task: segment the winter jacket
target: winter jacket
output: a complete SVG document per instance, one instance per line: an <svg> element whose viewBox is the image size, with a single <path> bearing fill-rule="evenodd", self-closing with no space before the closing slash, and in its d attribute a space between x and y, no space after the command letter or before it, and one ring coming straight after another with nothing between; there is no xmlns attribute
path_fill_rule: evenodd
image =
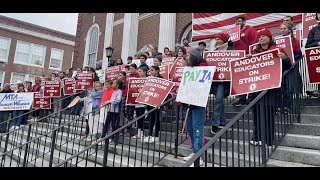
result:
<svg viewBox="0 0 320 180"><path fill-rule="evenodd" d="M108 101L107 102L109 105L108 104L109 112L114 112L118 113L119 112L119 108L122 97L122 91L119 89L115 90L114 90L112 94L111 99Z"/></svg>
<svg viewBox="0 0 320 180"><path fill-rule="evenodd" d="M249 26L245 26L243 30L240 31L240 40L233 42L233 45L236 50L245 50L246 52L247 55L249 51L249 45L253 44L258 42L258 34L255 30L255 29Z"/></svg>
<svg viewBox="0 0 320 180"><path fill-rule="evenodd" d="M306 45L305 44L305 48L315 47L319 46L318 43L319 41L320 43L320 22L318 25L312 28L309 32Z"/></svg>
<svg viewBox="0 0 320 180"><path fill-rule="evenodd" d="M97 108L99 108L101 99L102 97L103 90L96 91L95 88L91 93L91 95L90 95L92 99L92 110L93 110Z"/></svg>
<svg viewBox="0 0 320 180"><path fill-rule="evenodd" d="M100 102L100 106L107 101L110 100L113 92L114 91L113 88L110 87L110 88L105 89L103 92L103 94Z"/></svg>
<svg viewBox="0 0 320 180"><path fill-rule="evenodd" d="M84 114L88 114L89 113L93 110L92 105L92 100L91 96L87 96L87 97L82 98L81 97L80 102L84 102Z"/></svg>

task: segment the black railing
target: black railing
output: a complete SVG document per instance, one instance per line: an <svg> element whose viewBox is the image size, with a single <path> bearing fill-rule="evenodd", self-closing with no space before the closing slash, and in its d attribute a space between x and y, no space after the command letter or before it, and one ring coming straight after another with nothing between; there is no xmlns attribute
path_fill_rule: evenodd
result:
<svg viewBox="0 0 320 180"><path fill-rule="evenodd" d="M295 63L292 69L284 72L281 88L262 91L261 93L253 93L248 95L251 102L208 142L188 161L182 166L186 167L193 166L197 167L201 166L210 167L257 167L266 166L268 160L272 155L276 148L280 143L294 122L300 122L300 111L303 105L302 99L301 82L298 77L298 69Z"/></svg>

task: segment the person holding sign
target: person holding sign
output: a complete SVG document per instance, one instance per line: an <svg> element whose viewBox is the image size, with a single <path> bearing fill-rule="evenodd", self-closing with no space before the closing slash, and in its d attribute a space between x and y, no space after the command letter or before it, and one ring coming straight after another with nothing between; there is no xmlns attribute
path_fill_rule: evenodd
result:
<svg viewBox="0 0 320 180"><path fill-rule="evenodd" d="M188 105L189 110L187 114L187 131L190 137L192 145L192 154L186 157L192 158L192 156L200 150L202 146L203 130L204 126L205 112L205 108L203 107L192 105ZM207 62L202 57L199 49L194 48L190 50L186 58L187 60L187 66L193 67L198 66L207 66ZM202 159L200 157L200 165L204 164L203 163Z"/></svg>
<svg viewBox="0 0 320 180"><path fill-rule="evenodd" d="M306 46L305 44L305 48L316 47L320 46L320 13L316 13L316 19L318 23L318 25L314 27L309 31Z"/></svg>
<svg viewBox="0 0 320 180"><path fill-rule="evenodd" d="M224 127L226 124L224 108L224 98L226 94L229 95L229 93L225 93L225 91L229 92L230 86L230 82L226 81L228 82L213 82L211 88L212 89L215 96L214 110L214 114L212 120L212 126L211 133L216 134L218 131L218 127ZM220 33L215 36L216 43L215 45L216 49L214 50L219 51L234 50L234 49L231 43L228 43L229 35L224 33Z"/></svg>
<svg viewBox="0 0 320 180"><path fill-rule="evenodd" d="M6 133L7 131L7 124L6 122L9 118L9 114L10 116L11 111L0 111L0 133ZM13 92L10 88L10 84L6 83L7 84L4 84L2 91L0 93L13 93Z"/></svg>
<svg viewBox="0 0 320 180"><path fill-rule="evenodd" d="M17 129L19 129L21 123L24 118L25 115L23 114L27 113L28 110L14 110L13 113L13 125L10 130ZM27 92L24 88L24 85L22 83L18 83L17 85L18 89L15 93L20 93L18 94L22 93ZM19 95L18 96L19 98Z"/></svg>
<svg viewBox="0 0 320 180"><path fill-rule="evenodd" d="M294 55L295 62L296 62L301 59L302 55L302 53L300 49L300 44L299 40L294 37L293 28L290 24L286 23L284 23L280 25L281 36L286 36L290 35L292 43L292 47Z"/></svg>
<svg viewBox="0 0 320 180"><path fill-rule="evenodd" d="M272 145L274 137L274 130L275 116L275 112L274 114L276 107L275 108L276 101L279 99L275 99L276 96L280 94L279 89L272 89L274 90L269 90L269 92L268 96L270 97L268 100L268 104L266 108L268 111L263 114L266 120L266 127L267 129L265 130L266 134L267 145L270 146ZM259 31L258 35L259 39L259 43L256 48L253 52L253 54L257 54L266 51L274 49L277 49L276 45L272 37L272 34L267 29L263 29ZM257 103L253 106L254 128L254 134L252 140L249 142L253 145L262 145L261 138L261 128L257 126L259 125L258 121L260 121L259 117L260 117L258 113L262 113L259 110L259 104ZM281 51L277 54L282 60L282 71L289 70L291 67L291 61L282 49L279 50ZM254 99L259 95L261 91L260 92L256 92L249 94L249 99L253 100ZM252 55L250 54L246 56L250 57Z"/></svg>

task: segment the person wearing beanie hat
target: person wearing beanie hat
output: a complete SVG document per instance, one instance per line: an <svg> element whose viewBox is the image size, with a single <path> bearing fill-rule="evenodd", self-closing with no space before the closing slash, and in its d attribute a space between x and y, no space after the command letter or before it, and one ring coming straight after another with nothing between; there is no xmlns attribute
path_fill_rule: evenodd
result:
<svg viewBox="0 0 320 180"><path fill-rule="evenodd" d="M320 13L316 13L316 19L318 23L318 25L314 27L309 31L306 46L305 44L305 48L316 47L320 46Z"/></svg>
<svg viewBox="0 0 320 180"><path fill-rule="evenodd" d="M230 82L226 81L225 82L221 81L222 82L212 82L211 88L210 92L211 92L215 95L214 108L214 115L211 120L212 124L211 132L212 134L216 134L220 128L218 127L223 128L226 124L224 108L224 97L228 96L230 93L229 94L230 86ZM216 44L215 42L216 51L219 51L234 50L232 43L228 43L229 37L229 35L224 33L220 33L215 36ZM218 73L220 72L215 72Z"/></svg>
<svg viewBox="0 0 320 180"><path fill-rule="evenodd" d="M264 116L266 119L266 127L268 127L265 132L266 142L268 146L271 146L274 140L274 136L275 112L278 100L274 99L277 95L282 94L280 87L275 89L270 89L268 93L269 93L268 98L269 96L268 103L262 104L267 107L261 107L269 110L263 112L259 111L259 105L257 104L253 105L253 109L254 129L253 139L249 142L253 145L262 145L261 137L262 137L260 129L258 125L259 117ZM267 51L272 50L277 48L270 32L270 31L263 29L259 32L259 43L255 49L252 54L256 54ZM282 72L288 70L292 67L290 58L286 54L282 48L279 48L280 52L278 54L282 61ZM249 95L249 100L254 100L262 91L251 93ZM252 55L248 55L249 58Z"/></svg>
<svg viewBox="0 0 320 180"><path fill-rule="evenodd" d="M203 107L193 105L189 105L188 107L189 111L187 114L187 120L186 124L187 128L187 132L189 135L191 140L192 146L192 153L188 156L184 158L184 160L187 158L192 158L194 154L198 152L201 148L202 147L204 122L205 116L205 108ZM187 66L193 67L198 66L206 66L207 64L206 60L204 60L199 49L197 48L192 48L188 53L187 58L186 56L187 62ZM201 157L200 160L200 167L203 163L203 161Z"/></svg>

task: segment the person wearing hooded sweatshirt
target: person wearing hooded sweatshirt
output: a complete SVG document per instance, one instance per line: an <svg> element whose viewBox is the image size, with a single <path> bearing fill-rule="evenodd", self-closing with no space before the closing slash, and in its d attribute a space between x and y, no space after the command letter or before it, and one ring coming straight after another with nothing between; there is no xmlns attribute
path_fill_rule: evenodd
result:
<svg viewBox="0 0 320 180"><path fill-rule="evenodd" d="M264 115L266 123L266 127L265 132L266 142L268 146L272 146L274 138L275 111L277 103L280 100L276 98L281 94L280 88L268 90L267 99L268 104L262 104L266 107L267 111L264 111ZM258 34L259 39L259 43L253 53L254 54L262 53L262 52L278 48L273 40L272 35L267 29L262 29ZM254 134L250 144L255 145L262 145L261 136L261 127L257 126L262 123L259 119L261 111L259 111L259 105L257 102L253 107L254 130ZM289 70L291 67L291 61L286 54L283 49L278 49L281 51L277 54L282 60L282 71ZM254 100L262 91L258 92L250 93L249 95L249 99ZM249 53L248 57L252 56Z"/></svg>
<svg viewBox="0 0 320 180"><path fill-rule="evenodd" d="M226 123L224 108L224 99L225 95L228 96L230 87L230 82L213 82L211 87L215 96L214 110L214 114L212 120L212 126L211 133L216 134L218 131L218 127L223 127L227 124ZM215 36L216 43L215 45L216 49L214 50L219 51L234 50L232 43L228 43L229 35L224 33L220 33Z"/></svg>
<svg viewBox="0 0 320 180"><path fill-rule="evenodd" d="M8 131L7 128L7 122L6 122L9 118L9 116L12 111L0 111L0 133L4 133ZM6 85L5 83L3 89L0 93L13 93L13 92L10 87L10 84L6 83Z"/></svg>
<svg viewBox="0 0 320 180"><path fill-rule="evenodd" d="M236 19L236 25L239 25L240 27L240 40L233 42L233 46L235 50L245 50L247 55L249 51L249 45L256 43L257 43L258 38L257 33L254 28L251 27L247 25L245 25L246 21L245 17L241 16L238 16ZM239 97L238 95L239 101L236 102L232 105L238 106L242 105L246 105L247 103L246 95L240 95Z"/></svg>
<svg viewBox="0 0 320 180"><path fill-rule="evenodd" d="M190 137L192 145L192 154L187 157L191 157L196 153L202 148L202 141L203 135L202 137L203 132L205 115L205 108L203 107L193 105L189 105L188 108L189 108L189 112L187 117L186 128L187 126L187 131ZM187 56L187 66L193 67L198 66L207 66L207 62L203 58L199 49L195 48L190 50ZM203 163L202 159L200 157L200 165L204 164Z"/></svg>

